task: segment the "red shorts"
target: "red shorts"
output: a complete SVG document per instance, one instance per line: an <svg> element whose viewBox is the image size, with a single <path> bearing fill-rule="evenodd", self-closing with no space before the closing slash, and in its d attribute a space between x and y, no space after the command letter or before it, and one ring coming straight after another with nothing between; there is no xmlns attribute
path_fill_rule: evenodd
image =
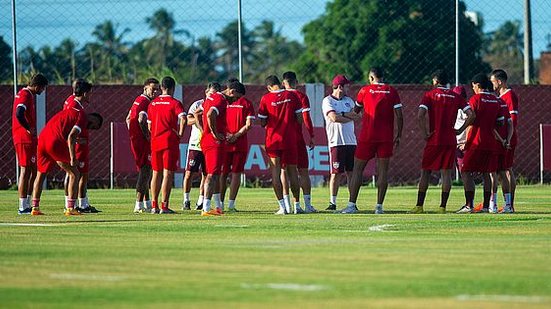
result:
<svg viewBox="0 0 551 309"><path fill-rule="evenodd" d="M78 169L80 173L88 173L89 171L89 145L87 144L79 145L81 144L76 144L75 147L75 152L76 158L78 162Z"/></svg>
<svg viewBox="0 0 551 309"><path fill-rule="evenodd" d="M455 160L456 150L456 145L447 146L427 145L425 146L422 161L422 170L429 170L433 171L453 169Z"/></svg>
<svg viewBox="0 0 551 309"><path fill-rule="evenodd" d="M151 166L151 150L149 142L145 139L141 137L137 138L131 138L130 141L131 150L136 164L137 170L139 170L145 165Z"/></svg>
<svg viewBox="0 0 551 309"><path fill-rule="evenodd" d="M496 172L498 167L498 155L494 151L473 149L467 149L464 153L463 163L462 164L461 171L470 172L476 172L487 173Z"/></svg>
<svg viewBox="0 0 551 309"><path fill-rule="evenodd" d="M510 150L506 150L505 153L504 157L503 164L502 163L503 170L511 169L513 165L514 160L515 148L516 147L512 147Z"/></svg>
<svg viewBox="0 0 551 309"><path fill-rule="evenodd" d="M297 147L297 156L298 154L297 161L297 168L302 169L308 169L309 167L309 157L307 148L303 138L301 139L300 139L298 144Z"/></svg>
<svg viewBox="0 0 551 309"><path fill-rule="evenodd" d="M237 151L235 152L225 152L224 157L224 162L222 170L222 174L237 173L243 173L247 157L247 152Z"/></svg>
<svg viewBox="0 0 551 309"><path fill-rule="evenodd" d="M393 142L365 142L359 141L355 153L355 157L361 160L368 161L375 157L380 158L388 158L392 157L393 153Z"/></svg>
<svg viewBox="0 0 551 309"><path fill-rule="evenodd" d="M225 147L223 146L203 148L203 152L205 160L206 173L212 175L221 175L222 169L224 162Z"/></svg>
<svg viewBox="0 0 551 309"><path fill-rule="evenodd" d="M163 169L171 171L177 171L177 163L179 159L180 153L178 145L177 147L173 147L165 149L152 151L151 157L151 161L152 169L158 172L163 171Z"/></svg>
<svg viewBox="0 0 551 309"><path fill-rule="evenodd" d="M200 168L204 173L205 171L205 158L203 152L199 150L188 149L186 161L186 168L185 170L190 172L195 173L199 172Z"/></svg>
<svg viewBox="0 0 551 309"><path fill-rule="evenodd" d="M19 167L27 167L36 166L37 160L36 162L37 150L37 143L20 143L14 145Z"/></svg>
<svg viewBox="0 0 551 309"><path fill-rule="evenodd" d="M57 162L63 162L69 164L70 162L70 157L69 150L65 141L57 141L53 143L46 143L39 140L37 151L37 167L38 171L44 174L48 173L53 167L57 165Z"/></svg>
<svg viewBox="0 0 551 309"><path fill-rule="evenodd" d="M337 174L342 173L346 171L352 171L354 164L354 154L356 149L356 145L341 145L339 146L335 146L330 148L330 158L331 174Z"/></svg>
<svg viewBox="0 0 551 309"><path fill-rule="evenodd" d="M266 151L267 155L271 158L280 158L280 162L281 166L292 165L297 165L298 161L297 147L290 147L292 148L282 149L268 149L267 147Z"/></svg>

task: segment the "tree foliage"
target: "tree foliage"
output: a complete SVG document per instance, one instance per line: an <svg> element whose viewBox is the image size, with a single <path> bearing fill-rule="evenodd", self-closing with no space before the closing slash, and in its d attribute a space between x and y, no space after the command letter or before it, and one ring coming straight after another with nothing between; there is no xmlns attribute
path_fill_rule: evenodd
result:
<svg viewBox="0 0 551 309"><path fill-rule="evenodd" d="M303 29L306 51L300 58L297 66L307 81L329 81L335 74L344 73L354 80L362 80L366 71L372 66L380 66L384 68L389 80L398 83L421 83L426 81L431 72L438 68L445 68L452 71L454 67L455 25L455 9L448 1L442 0L427 1L421 0L412 1L390 0L335 0L327 5L325 13L317 19L307 24ZM460 40L466 44L462 46L460 53L461 66L460 71L460 80L464 82L477 72L490 69L482 60L481 48L483 40L481 29L464 16L465 8L463 3L460 7Z"/></svg>

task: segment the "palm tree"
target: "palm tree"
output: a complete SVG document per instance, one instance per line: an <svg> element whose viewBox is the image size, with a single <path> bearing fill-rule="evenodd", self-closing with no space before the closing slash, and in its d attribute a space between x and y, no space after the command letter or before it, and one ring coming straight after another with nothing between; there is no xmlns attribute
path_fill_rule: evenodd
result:
<svg viewBox="0 0 551 309"><path fill-rule="evenodd" d="M154 37L144 42L144 47L150 63L152 59L153 64L162 67L167 66L167 57L170 52L171 48L175 47L176 43L175 44L174 35L183 34L188 37L190 37L190 33L185 30L175 30L176 23L172 13L169 13L166 9L162 8L154 12L153 16L146 18L146 22L155 33Z"/></svg>
<svg viewBox="0 0 551 309"><path fill-rule="evenodd" d="M215 46L218 51L217 63L220 67L221 71L221 77L226 78L230 76L236 76L238 71L238 25L237 20L235 20L226 25L220 32L216 33L216 39ZM254 46L254 34L246 29L247 28L242 24L242 53L245 72L248 72L247 67L252 61L252 53Z"/></svg>

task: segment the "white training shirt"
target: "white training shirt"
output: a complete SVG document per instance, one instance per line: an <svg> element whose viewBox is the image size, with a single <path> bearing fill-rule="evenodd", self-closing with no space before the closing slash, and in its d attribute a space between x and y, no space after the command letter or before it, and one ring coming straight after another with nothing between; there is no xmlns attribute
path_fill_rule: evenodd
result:
<svg viewBox="0 0 551 309"><path fill-rule="evenodd" d="M455 129L460 129L466 121L467 117L466 113L463 110L459 109L457 115L456 122L454 126ZM464 130L461 134L457 135L456 136L457 144L464 144L466 143L467 135L467 130Z"/></svg>
<svg viewBox="0 0 551 309"><path fill-rule="evenodd" d="M339 115L343 112L349 112L353 110L355 103L350 97L346 96L339 100L330 95L323 99L322 104L322 110L325 121L326 132L328 141L328 146L331 147L346 145L356 145L357 143L354 128L354 121L343 123L332 122L328 116L329 112L332 111Z"/></svg>
<svg viewBox="0 0 551 309"><path fill-rule="evenodd" d="M202 133L198 128L196 124L193 124L191 132L189 142L188 149L201 151L201 149L200 142L202 137ZM204 101L204 99L200 99L191 104L190 109L189 107L188 115L192 115L198 110L202 109L202 105Z"/></svg>

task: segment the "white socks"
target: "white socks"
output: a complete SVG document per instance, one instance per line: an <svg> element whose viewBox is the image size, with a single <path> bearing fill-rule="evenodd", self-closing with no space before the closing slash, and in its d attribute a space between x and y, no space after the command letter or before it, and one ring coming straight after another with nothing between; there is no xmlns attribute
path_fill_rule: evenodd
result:
<svg viewBox="0 0 551 309"><path fill-rule="evenodd" d="M235 200L229 200L228 208L231 209L235 209Z"/></svg>
<svg viewBox="0 0 551 309"><path fill-rule="evenodd" d="M336 205L336 202L337 196L331 196L330 199L330 203Z"/></svg>
<svg viewBox="0 0 551 309"><path fill-rule="evenodd" d="M204 198L206 199L203 200L203 211L206 212L210 211L211 209L211 201L212 200Z"/></svg>
<svg viewBox="0 0 551 309"><path fill-rule="evenodd" d="M311 195L307 194L309 195L303 195L304 200L304 204L306 208L311 207Z"/></svg>
<svg viewBox="0 0 551 309"><path fill-rule="evenodd" d="M204 196L202 195L200 195L197 201L196 205L202 205L204 200Z"/></svg>
<svg viewBox="0 0 551 309"><path fill-rule="evenodd" d="M285 210L286 208L286 207L284 199L280 199L282 200L278 200L278 204L281 210L285 211L287 210Z"/></svg>
<svg viewBox="0 0 551 309"><path fill-rule="evenodd" d="M184 193L184 202L186 202L190 201L190 193L188 192L189 193Z"/></svg>
<svg viewBox="0 0 551 309"><path fill-rule="evenodd" d="M212 199L214 202L215 207L218 208L222 208L220 197L220 193L216 193L212 195Z"/></svg>

